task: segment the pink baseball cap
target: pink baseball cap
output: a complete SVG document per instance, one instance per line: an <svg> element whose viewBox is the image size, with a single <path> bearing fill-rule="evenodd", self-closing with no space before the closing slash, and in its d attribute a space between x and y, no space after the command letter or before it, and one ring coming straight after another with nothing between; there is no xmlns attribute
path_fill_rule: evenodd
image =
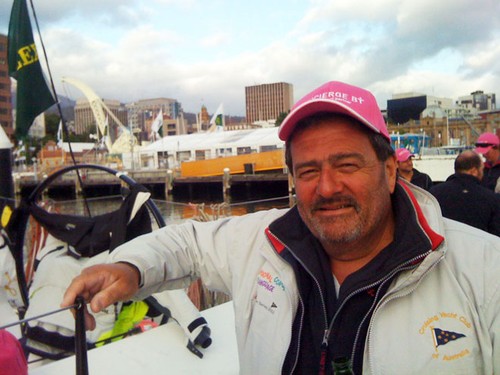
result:
<svg viewBox="0 0 500 375"><path fill-rule="evenodd" d="M3 375L28 375L28 368L23 349L18 339L13 334L3 329L0 332L0 373Z"/></svg>
<svg viewBox="0 0 500 375"><path fill-rule="evenodd" d="M368 91L364 89L337 81L331 81L321 86L305 96L297 102L279 127L278 134L280 139L286 141L291 135L299 121L314 114L322 112L340 113L356 119L368 127L375 132L382 134L390 143L390 136L384 119L374 96Z"/></svg>
<svg viewBox="0 0 500 375"><path fill-rule="evenodd" d="M476 146L475 150L476 152L481 154L485 154L495 146L499 146L500 143L497 134L487 132L480 135L475 145Z"/></svg>
<svg viewBox="0 0 500 375"><path fill-rule="evenodd" d="M407 161L410 157L414 157L415 155L411 153L408 149L404 148L398 148L395 153L397 158L397 159L398 162L402 162Z"/></svg>

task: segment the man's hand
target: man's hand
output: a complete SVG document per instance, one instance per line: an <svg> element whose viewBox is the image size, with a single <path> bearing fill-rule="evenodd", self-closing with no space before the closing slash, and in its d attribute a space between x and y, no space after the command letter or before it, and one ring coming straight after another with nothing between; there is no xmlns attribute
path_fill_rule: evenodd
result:
<svg viewBox="0 0 500 375"><path fill-rule="evenodd" d="M66 291L60 307L66 307L74 304L77 296L82 296L87 303L90 303L90 308L92 312L97 313L115 302L129 300L139 289L140 274L136 267L127 263L114 263L97 265L84 269L79 276L73 279ZM94 318L85 308L85 326L87 330L91 330L95 329L96 323Z"/></svg>

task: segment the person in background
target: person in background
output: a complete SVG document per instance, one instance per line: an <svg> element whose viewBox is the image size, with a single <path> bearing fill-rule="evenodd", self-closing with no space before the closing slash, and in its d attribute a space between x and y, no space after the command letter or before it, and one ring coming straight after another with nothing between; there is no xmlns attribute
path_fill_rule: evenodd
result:
<svg viewBox="0 0 500 375"><path fill-rule="evenodd" d="M398 148L396 151L397 162L399 175L407 181L426 190L428 190L433 186L433 182L430 176L426 174L419 171L413 167L413 159L415 155L411 153L408 149L404 148Z"/></svg>
<svg viewBox="0 0 500 375"><path fill-rule="evenodd" d="M434 186L429 190L436 198L441 206L442 212L445 217L465 223L498 236L500 236L500 196L481 185L484 166L480 156L472 150L468 150L463 152L456 157L454 165L455 173L449 177L445 182Z"/></svg>
<svg viewBox="0 0 500 375"><path fill-rule="evenodd" d="M499 150L500 142L497 135L489 132L487 132L480 135L475 145L476 146L475 151L485 157L484 167L485 165L484 176L481 184L492 191L495 191L498 179L500 178L500 148Z"/></svg>
<svg viewBox="0 0 500 375"><path fill-rule="evenodd" d="M374 96L368 90L334 81L320 86L297 102L277 131L286 146L286 162L295 182L297 205L289 209L264 211L207 222L187 221L181 224L167 226L123 244L111 253L107 263L85 269L69 286L62 302L62 307L72 305L78 295L84 296L92 311L98 311L117 301L143 297L167 288L183 288L200 276L207 287L231 294L234 309L240 374L333 374L333 364L347 357L355 374L411 374L500 373L500 238L442 217L438 202L426 191L402 182L397 175L397 164L387 128ZM87 311L86 326L92 330L95 323Z"/></svg>

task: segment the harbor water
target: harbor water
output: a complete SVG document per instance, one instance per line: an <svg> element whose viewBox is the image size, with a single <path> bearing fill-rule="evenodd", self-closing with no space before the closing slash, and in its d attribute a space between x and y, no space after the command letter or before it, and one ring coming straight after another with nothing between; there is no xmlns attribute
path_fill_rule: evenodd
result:
<svg viewBox="0 0 500 375"><path fill-rule="evenodd" d="M186 201L187 200L159 199L151 198L154 205L158 210L165 221L166 225L179 223L188 219L193 219L203 221L215 220L222 217L237 216L268 209L275 208L287 208L293 205L295 200L293 196L281 196L275 197L249 200L243 201L233 201L229 198L223 201L204 200ZM50 209L61 213L82 216L89 216L87 212L87 206L91 214L89 215L94 216L117 210L122 202L122 198L119 194L110 196L96 197L87 199L87 204L85 204L83 199L76 199L66 200L63 198L49 200Z"/></svg>

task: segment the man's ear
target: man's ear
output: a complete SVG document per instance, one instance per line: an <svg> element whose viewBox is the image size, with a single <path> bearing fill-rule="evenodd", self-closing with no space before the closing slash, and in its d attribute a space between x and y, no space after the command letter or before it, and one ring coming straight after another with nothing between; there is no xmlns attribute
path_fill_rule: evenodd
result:
<svg viewBox="0 0 500 375"><path fill-rule="evenodd" d="M394 191L397 179L397 173L398 175L397 168L398 164L397 163L396 156L394 155L388 158L385 162L385 164L386 178L389 189L391 193L391 195Z"/></svg>
<svg viewBox="0 0 500 375"><path fill-rule="evenodd" d="M469 174L477 178L479 178L480 174L479 168L474 167L470 169L467 172L467 174Z"/></svg>

